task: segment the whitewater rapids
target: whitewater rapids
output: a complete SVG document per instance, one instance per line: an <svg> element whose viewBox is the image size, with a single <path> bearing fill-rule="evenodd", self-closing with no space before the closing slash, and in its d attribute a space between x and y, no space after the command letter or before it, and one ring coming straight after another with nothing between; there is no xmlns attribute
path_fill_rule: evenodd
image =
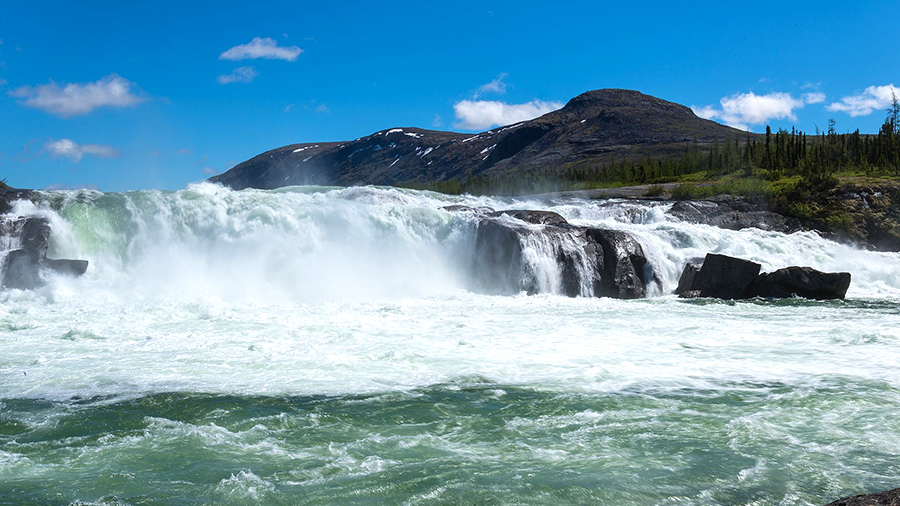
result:
<svg viewBox="0 0 900 506"><path fill-rule="evenodd" d="M369 502L688 504L822 504L843 495L896 487L900 458L900 373L900 255L857 250L806 232L787 235L753 229L733 231L681 222L665 213L669 204L625 201L499 199L371 187L341 188L302 187L236 191L201 183L176 192L44 192L43 203L17 202L13 213L47 216L53 229L49 257L88 259L91 266L82 278L54 277L38 291L0 291L0 497L42 502L126 502L338 503ZM443 211L450 204L556 211L573 224L629 231L638 239L660 282L645 300L561 296L555 260L538 244L526 244L526 257L543 281L541 294L488 295L470 275L476 223L471 215ZM712 251L760 262L766 272L793 264L853 274L846 301L683 300L670 295L685 263Z"/></svg>

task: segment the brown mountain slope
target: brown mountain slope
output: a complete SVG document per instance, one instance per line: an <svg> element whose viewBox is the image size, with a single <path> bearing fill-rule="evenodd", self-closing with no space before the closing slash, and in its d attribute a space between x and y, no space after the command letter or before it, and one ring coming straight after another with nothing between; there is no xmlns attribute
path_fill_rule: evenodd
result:
<svg viewBox="0 0 900 506"><path fill-rule="evenodd" d="M249 187L263 189L302 184L325 185L391 185L401 182L439 182L479 175L490 176L514 171L553 170L574 163L590 160L600 163L613 159L651 157L683 152L687 144L708 145L716 140L732 139L746 134L738 130L698 117L687 107L630 90L606 89L587 92L572 99L561 109L532 120L490 130L476 135L409 128L393 128L351 141L297 144L270 150L209 179L238 190Z"/></svg>

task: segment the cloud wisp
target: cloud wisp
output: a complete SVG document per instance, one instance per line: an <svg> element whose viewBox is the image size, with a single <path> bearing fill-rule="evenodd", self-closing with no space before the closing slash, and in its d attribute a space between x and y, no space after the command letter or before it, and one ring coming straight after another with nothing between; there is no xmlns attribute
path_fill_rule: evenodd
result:
<svg viewBox="0 0 900 506"><path fill-rule="evenodd" d="M500 95L505 94L508 85L504 81L508 74L506 73L501 73L495 77L492 81L481 86L476 90L475 99L484 94L496 94Z"/></svg>
<svg viewBox="0 0 900 506"><path fill-rule="evenodd" d="M217 77L217 82L223 85L233 83L250 83L259 75L253 66L243 66L235 69L229 74L222 74Z"/></svg>
<svg viewBox="0 0 900 506"><path fill-rule="evenodd" d="M466 130L481 130L490 128L494 126L511 124L533 119L563 107L562 102L534 100L520 104L509 104L497 101L473 100L463 100L453 105L456 120L454 127Z"/></svg>
<svg viewBox="0 0 900 506"><path fill-rule="evenodd" d="M846 113L852 117L863 116L871 114L874 110L885 110L891 106L895 97L900 101L900 89L893 84L889 84L882 86L869 86L862 93L843 97L840 101L829 104L826 109L830 111Z"/></svg>
<svg viewBox="0 0 900 506"><path fill-rule="evenodd" d="M45 143L44 149L55 158L63 157L68 158L73 162L78 163L86 155L102 158L115 158L119 156L119 151L110 146L94 144L79 144L70 139L65 138L58 140L51 139Z"/></svg>
<svg viewBox="0 0 900 506"><path fill-rule="evenodd" d="M21 99L21 104L64 118L88 114L96 109L104 107L121 108L137 105L147 99L131 91L134 84L130 81L115 74L110 74L95 82L83 83L70 83L63 86L53 82L38 86L24 86L8 92L9 96Z"/></svg>
<svg viewBox="0 0 900 506"><path fill-rule="evenodd" d="M271 38L254 37L249 43L235 46L227 50L220 54L219 59L237 61L249 59L277 59L292 62L304 51L296 46L278 46L277 41Z"/></svg>
<svg viewBox="0 0 900 506"><path fill-rule="evenodd" d="M724 97L720 100L721 109L711 106L690 106L697 116L707 119L717 119L728 125L738 129L747 130L752 125L760 125L772 120L778 120L789 119L793 121L797 120L794 110L802 108L806 105L824 102L826 98L823 93L815 92L805 94L798 98L793 97L790 93L775 92L764 95L757 95L751 92Z"/></svg>

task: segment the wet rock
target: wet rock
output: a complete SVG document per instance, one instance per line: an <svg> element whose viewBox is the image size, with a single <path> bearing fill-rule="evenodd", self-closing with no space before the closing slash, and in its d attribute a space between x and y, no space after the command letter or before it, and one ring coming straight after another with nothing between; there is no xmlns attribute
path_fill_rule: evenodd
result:
<svg viewBox="0 0 900 506"><path fill-rule="evenodd" d="M40 217L20 217L5 221L0 228L4 244L17 248L8 252L3 260L0 283L3 288L22 289L35 289L46 284L42 271L71 276L80 276L86 271L88 264L87 260L47 259L51 228L47 219Z"/></svg>
<svg viewBox="0 0 900 506"><path fill-rule="evenodd" d="M683 221L694 223L705 224L732 230L738 230L746 228L756 228L787 233L793 232L801 229L799 221L768 210L765 200L723 195L704 200L688 201L680 201L673 204L667 213Z"/></svg>
<svg viewBox="0 0 900 506"><path fill-rule="evenodd" d="M9 252L4 260L2 268L3 273L2 280L2 285L5 288L22 289L33 289L42 286L44 282L40 275L41 262L39 258L35 257L23 249L18 249Z"/></svg>
<svg viewBox="0 0 900 506"><path fill-rule="evenodd" d="M481 206L475 207L459 204L455 204L453 205L443 206L442 209L451 212L467 212L471 213L482 214L493 213L495 209L485 206Z"/></svg>
<svg viewBox="0 0 900 506"><path fill-rule="evenodd" d="M843 299L850 284L851 276L848 272L827 273L808 267L792 266L769 273L764 273L758 276L749 289L749 296L772 297L782 298L796 296L814 299Z"/></svg>
<svg viewBox="0 0 900 506"><path fill-rule="evenodd" d="M702 265L688 263L683 270L678 286L674 293L683 298L712 297L727 299L744 299L754 297L764 297L783 298L796 296L814 299L843 299L850 284L851 276L848 272L827 273L808 267L791 266L769 273L759 274L760 265L746 260L712 253L707 255Z"/></svg>
<svg viewBox="0 0 900 506"><path fill-rule="evenodd" d="M694 278L691 289L700 290L700 297L712 297L726 299L734 299L745 298L745 292L758 275L761 268L760 264L750 261L724 255L710 253L706 255L702 266Z"/></svg>
<svg viewBox="0 0 900 506"><path fill-rule="evenodd" d="M702 264L689 262L686 265L680 277L677 287L674 292L674 294L687 297L688 292L696 292L695 296L699 296L700 292L699 289L695 288L695 279L700 270Z"/></svg>
<svg viewBox="0 0 900 506"><path fill-rule="evenodd" d="M871 494L860 495L842 498L827 504L826 506L900 506L900 488Z"/></svg>
<svg viewBox="0 0 900 506"><path fill-rule="evenodd" d="M532 224L568 224L567 220L557 213L552 211L532 210L505 210L491 213L492 216L508 216Z"/></svg>
<svg viewBox="0 0 900 506"><path fill-rule="evenodd" d="M640 244L629 234L617 230L587 229L587 237L599 245L602 252L602 265L599 285L595 290L595 295L625 299L641 298L645 296L645 280L644 269L647 262Z"/></svg>
<svg viewBox="0 0 900 506"><path fill-rule="evenodd" d="M476 232L473 271L477 283L484 291L504 293L523 291L532 294L547 290L551 284L554 290L570 296L605 296L619 298L640 298L646 295L645 281L646 259L640 244L627 232L573 226L566 223L564 218L556 213L529 210L491 212L480 220Z"/></svg>

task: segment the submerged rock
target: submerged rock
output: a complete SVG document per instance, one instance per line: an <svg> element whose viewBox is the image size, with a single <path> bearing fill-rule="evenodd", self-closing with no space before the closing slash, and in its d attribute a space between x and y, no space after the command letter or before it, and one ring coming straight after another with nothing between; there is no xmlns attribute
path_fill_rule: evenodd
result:
<svg viewBox="0 0 900 506"><path fill-rule="evenodd" d="M824 506L900 506L900 488L890 490L876 493L841 498Z"/></svg>

